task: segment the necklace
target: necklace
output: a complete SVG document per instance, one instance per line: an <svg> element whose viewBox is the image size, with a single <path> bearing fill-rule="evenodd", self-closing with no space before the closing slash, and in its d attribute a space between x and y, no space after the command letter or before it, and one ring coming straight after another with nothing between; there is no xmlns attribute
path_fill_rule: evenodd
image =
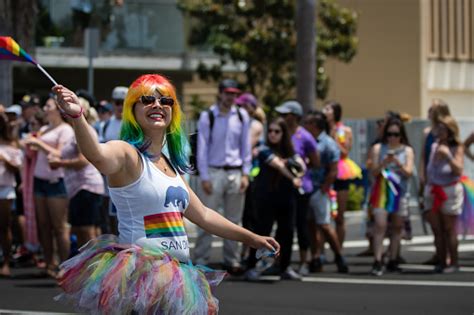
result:
<svg viewBox="0 0 474 315"><path fill-rule="evenodd" d="M165 159L160 156L159 161L158 159L158 164L162 166L161 167L165 173L169 170L168 169Z"/></svg>

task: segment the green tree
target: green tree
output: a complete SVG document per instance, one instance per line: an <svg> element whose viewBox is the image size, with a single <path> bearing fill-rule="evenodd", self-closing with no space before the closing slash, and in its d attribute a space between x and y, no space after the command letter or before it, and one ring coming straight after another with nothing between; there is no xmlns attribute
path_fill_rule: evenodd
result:
<svg viewBox="0 0 474 315"><path fill-rule="evenodd" d="M200 1L188 0L178 0L178 7L190 18L189 33L189 44L200 49L209 49L219 57L219 63L211 66L200 63L198 70L201 79L217 81L223 77L223 67L229 64L245 64L244 72L243 88L255 94L269 107L274 107L283 100L295 97L295 53L296 49L295 0L232 0L222 1L204 0ZM356 36L357 13L341 7L332 0L318 0L317 23L316 90L318 98L324 99L328 93L329 79L324 68L325 61L330 57L349 63L356 53L358 40Z"/></svg>

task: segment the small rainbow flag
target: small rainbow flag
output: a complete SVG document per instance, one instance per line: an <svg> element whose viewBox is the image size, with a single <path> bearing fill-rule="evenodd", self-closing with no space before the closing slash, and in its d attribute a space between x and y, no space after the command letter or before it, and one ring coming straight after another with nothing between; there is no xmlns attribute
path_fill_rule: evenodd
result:
<svg viewBox="0 0 474 315"><path fill-rule="evenodd" d="M4 59L5 60L14 60L18 61L29 62L35 65L39 70L43 72L54 85L58 85L57 83L42 66L38 63L27 53L26 53L12 37L4 36L0 36L0 60Z"/></svg>
<svg viewBox="0 0 474 315"><path fill-rule="evenodd" d="M25 52L13 38L4 36L0 36L0 59L4 59L30 62L31 63L36 65L37 63L29 54Z"/></svg>
<svg viewBox="0 0 474 315"><path fill-rule="evenodd" d="M399 184L399 182L392 173L386 170L383 170L381 175L378 176L375 183L371 194L369 203L372 207L386 209L390 213L396 212L399 208L400 201L401 197L400 195L401 191Z"/></svg>
<svg viewBox="0 0 474 315"><path fill-rule="evenodd" d="M464 194L463 211L459 219L461 231L464 234L474 234L474 182L466 176L462 176L460 180L464 190Z"/></svg>
<svg viewBox="0 0 474 315"><path fill-rule="evenodd" d="M185 236L186 232L184 227L184 223L180 212L164 212L166 213L161 213L150 215L144 217L144 221L145 233L147 238L175 237L180 236Z"/></svg>

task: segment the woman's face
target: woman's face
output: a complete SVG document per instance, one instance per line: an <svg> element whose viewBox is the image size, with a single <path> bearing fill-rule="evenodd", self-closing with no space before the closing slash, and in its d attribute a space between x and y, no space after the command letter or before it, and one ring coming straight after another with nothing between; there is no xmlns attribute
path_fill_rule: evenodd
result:
<svg viewBox="0 0 474 315"><path fill-rule="evenodd" d="M255 111L255 106L254 108L251 104L247 103L243 103L241 106L248 112L251 117L254 115Z"/></svg>
<svg viewBox="0 0 474 315"><path fill-rule="evenodd" d="M269 128L268 129L268 139L271 144L277 144L281 141L282 137L282 130L278 124L270 124Z"/></svg>
<svg viewBox="0 0 474 315"><path fill-rule="evenodd" d="M51 122L51 118L53 118L60 117L60 113L56 104L55 100L51 98L49 98L43 107L43 111L45 112L47 120L50 122Z"/></svg>
<svg viewBox="0 0 474 315"><path fill-rule="evenodd" d="M449 130L446 125L442 124L444 123L439 123L436 127L434 131L435 131L435 136L441 141L447 140L449 136Z"/></svg>
<svg viewBox="0 0 474 315"><path fill-rule="evenodd" d="M156 130L165 130L170 125L172 117L172 109L174 105L166 104L171 100L174 104L174 100L170 97L163 97L157 90L154 94L139 98L139 99L134 106L133 111L136 120L142 129L146 132Z"/></svg>
<svg viewBox="0 0 474 315"><path fill-rule="evenodd" d="M333 121L334 119L334 112L332 106L328 105L327 105L322 109L323 113L328 121Z"/></svg>
<svg viewBox="0 0 474 315"><path fill-rule="evenodd" d="M432 108L434 107L432 104L428 110L428 119L431 121L433 121L433 113L434 109Z"/></svg>
<svg viewBox="0 0 474 315"><path fill-rule="evenodd" d="M30 118L29 122L30 130L33 132L38 132L41 127L41 125L39 121L38 121L34 116Z"/></svg>
<svg viewBox="0 0 474 315"><path fill-rule="evenodd" d="M402 143L401 142L401 135L399 126L395 125L390 125L387 130L387 134L388 144L394 145Z"/></svg>

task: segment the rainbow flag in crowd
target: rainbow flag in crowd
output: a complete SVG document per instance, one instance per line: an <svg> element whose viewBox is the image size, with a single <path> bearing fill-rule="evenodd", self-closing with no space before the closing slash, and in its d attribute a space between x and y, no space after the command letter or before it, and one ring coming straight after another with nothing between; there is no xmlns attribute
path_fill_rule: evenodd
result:
<svg viewBox="0 0 474 315"><path fill-rule="evenodd" d="M377 178L371 193L370 201L369 201L372 207L386 209L390 213L397 211L399 207L401 197L401 193L400 180L399 176L392 172L387 170L382 170L381 174Z"/></svg>
<svg viewBox="0 0 474 315"><path fill-rule="evenodd" d="M14 60L18 61L29 62L33 64L55 85L57 85L57 83L45 69L38 63L27 53L23 50L13 38L6 36L0 36L0 60Z"/></svg>
<svg viewBox="0 0 474 315"><path fill-rule="evenodd" d="M175 237L180 236L185 236L186 234L182 217L182 214L179 212L167 212L151 215L145 216L144 221L145 233L147 238Z"/></svg>
<svg viewBox="0 0 474 315"><path fill-rule="evenodd" d="M18 61L29 62L36 65L38 63L27 53L26 53L12 37L4 36L0 36L0 59L14 60Z"/></svg>
<svg viewBox="0 0 474 315"><path fill-rule="evenodd" d="M460 232L464 234L474 234L474 182L466 176L462 176L460 181L464 189L464 195L463 210L459 220L460 224Z"/></svg>

